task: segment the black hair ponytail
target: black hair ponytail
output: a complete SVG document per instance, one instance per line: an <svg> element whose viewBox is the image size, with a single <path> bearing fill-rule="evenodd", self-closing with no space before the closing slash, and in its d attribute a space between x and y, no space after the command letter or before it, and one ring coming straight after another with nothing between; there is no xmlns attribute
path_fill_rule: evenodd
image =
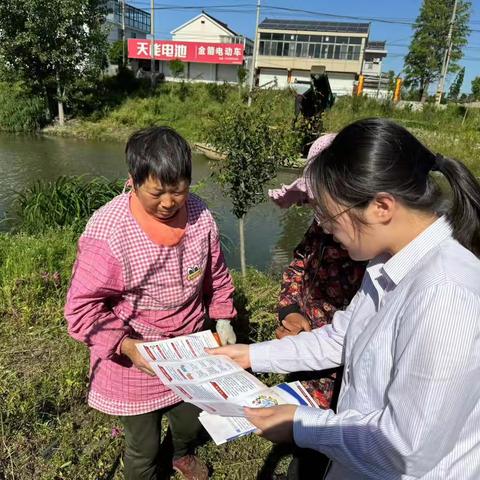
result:
<svg viewBox="0 0 480 480"><path fill-rule="evenodd" d="M432 170L436 170L442 173L448 182L451 188L451 204L447 216L453 228L454 236L460 243L480 257L480 185L476 178L464 164L456 160L437 155L435 160L435 164Z"/></svg>
<svg viewBox="0 0 480 480"><path fill-rule="evenodd" d="M331 145L319 154L311 163L307 171L307 178L321 212L326 213L324 193L346 207L356 207L350 212L361 222L361 212L357 215L358 210L364 208L381 192L389 192L407 207L429 213L446 214L452 226L454 237L464 246L480 257L480 185L468 168L458 161L434 154L406 129L388 119L372 118L355 122L346 127L336 136ZM439 171L447 181L451 190L447 204L438 177L431 171Z"/></svg>

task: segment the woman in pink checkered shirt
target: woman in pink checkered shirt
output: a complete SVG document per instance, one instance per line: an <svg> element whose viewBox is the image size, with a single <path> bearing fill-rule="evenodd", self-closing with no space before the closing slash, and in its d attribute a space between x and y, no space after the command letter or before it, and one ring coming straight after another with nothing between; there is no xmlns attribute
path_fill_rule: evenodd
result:
<svg viewBox="0 0 480 480"><path fill-rule="evenodd" d="M203 202L188 191L191 180L191 151L187 142L169 127L154 127L132 134L125 148L132 191L117 196L93 215L80 239L65 311L70 335L90 347L90 385L88 395L88 405L107 414L120 416L125 430L126 445L125 460L125 478L138 480L157 478L157 460L160 448L161 418L165 414L169 420L174 450L173 467L186 478L199 480L208 478L207 466L191 453L191 448L201 429L197 407L184 403L156 377L136 349L135 343L158 340L188 334L202 330L206 318L215 319L222 344L235 343L236 339L230 321L236 314L233 304L234 287L221 250L218 228L211 214Z"/></svg>

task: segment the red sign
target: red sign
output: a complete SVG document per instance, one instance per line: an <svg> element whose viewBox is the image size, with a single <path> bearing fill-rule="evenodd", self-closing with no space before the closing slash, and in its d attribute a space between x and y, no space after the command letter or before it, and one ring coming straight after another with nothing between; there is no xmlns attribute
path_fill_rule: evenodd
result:
<svg viewBox="0 0 480 480"><path fill-rule="evenodd" d="M234 64L239 65L243 64L244 58L244 46L239 44L193 42L166 41L161 40L154 42L154 58L157 60L167 60L178 59L184 62L210 63L219 64ZM134 59L151 59L151 41L147 39L128 39L128 57Z"/></svg>

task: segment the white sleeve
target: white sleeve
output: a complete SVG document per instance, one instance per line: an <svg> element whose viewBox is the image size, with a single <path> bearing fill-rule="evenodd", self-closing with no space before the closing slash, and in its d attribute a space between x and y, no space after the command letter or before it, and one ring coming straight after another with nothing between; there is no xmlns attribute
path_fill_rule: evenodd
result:
<svg viewBox="0 0 480 480"><path fill-rule="evenodd" d="M395 345L391 382L385 394L385 406L381 409L365 413L350 409L337 414L330 410L321 410L304 407L298 407L294 421L294 440L301 447L315 449L322 452L345 467L372 479L400 478L404 475L414 478L421 477L434 468L456 445L473 412L479 409L480 387L479 361L480 355L480 298L469 291L455 285L434 286L414 297L400 320L400 327Z"/></svg>
<svg viewBox="0 0 480 480"><path fill-rule="evenodd" d="M337 311L334 315L332 323L321 328L315 329L310 332L303 332L298 335L285 337L280 340L274 340L250 345L250 360L253 371L260 372L271 372L286 373L298 371L319 370L337 367L343 363L343 354L344 338L352 315L364 293L360 290L355 296L345 311Z"/></svg>

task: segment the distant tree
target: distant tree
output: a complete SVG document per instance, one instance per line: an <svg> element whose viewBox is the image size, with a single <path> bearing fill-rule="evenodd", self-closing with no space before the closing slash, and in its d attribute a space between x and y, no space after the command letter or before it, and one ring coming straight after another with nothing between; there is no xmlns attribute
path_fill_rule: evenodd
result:
<svg viewBox="0 0 480 480"><path fill-rule="evenodd" d="M449 100L455 101L457 100L460 93L460 90L463 83L465 72L465 67L463 67L457 74L455 78L450 87L450 88L448 96Z"/></svg>
<svg viewBox="0 0 480 480"><path fill-rule="evenodd" d="M107 53L107 33L103 27L105 16L104 0L1 0L0 5L0 56L5 69L27 85L34 93L44 95L49 101L55 99L58 105L58 116L60 125L64 123L64 103L68 97L70 88L78 78L96 77L106 65Z"/></svg>
<svg viewBox="0 0 480 480"><path fill-rule="evenodd" d="M248 72L248 70L242 65L238 66L237 75L238 82L240 86L243 86L247 78Z"/></svg>
<svg viewBox="0 0 480 480"><path fill-rule="evenodd" d="M213 124L209 129L207 140L224 158L212 164L215 176L225 193L232 202L232 211L239 220L240 246L240 259L242 274L246 275L245 241L244 234L244 220L249 210L256 205L264 201L265 197L264 192L265 185L275 177L282 161L293 160L298 156L299 149L298 138L291 129L288 121L273 126L272 115L272 106L268 107L265 103L259 104L253 103L250 107L240 102L231 102L215 120Z"/></svg>
<svg viewBox="0 0 480 480"><path fill-rule="evenodd" d="M127 41L118 40L113 42L110 47L108 53L108 58L111 64L116 65L120 67L124 67L124 47L127 48Z"/></svg>
<svg viewBox="0 0 480 480"><path fill-rule="evenodd" d="M477 101L480 100L480 76L478 76L474 78L471 83L472 93L473 98Z"/></svg>
<svg viewBox="0 0 480 480"><path fill-rule="evenodd" d="M394 92L396 83L396 78L397 78L395 73L394 70L390 70L387 72L388 80L388 91L390 92Z"/></svg>
<svg viewBox="0 0 480 480"><path fill-rule="evenodd" d="M425 101L428 94L428 88L431 83L439 78L447 45L447 38L454 4L454 0L424 0L421 9L415 23L413 37L410 44L409 51L405 58L405 80L407 85L419 90L419 100ZM448 71L453 73L459 70L458 62L463 56L463 48L467 43L467 39L470 32L468 24L470 19L471 2L463 0L458 0L456 17L453 30L451 58Z"/></svg>
<svg viewBox="0 0 480 480"><path fill-rule="evenodd" d="M182 76L183 76L185 69L185 65L181 60L177 59L172 59L174 60L169 61L169 67L173 77L176 79Z"/></svg>

